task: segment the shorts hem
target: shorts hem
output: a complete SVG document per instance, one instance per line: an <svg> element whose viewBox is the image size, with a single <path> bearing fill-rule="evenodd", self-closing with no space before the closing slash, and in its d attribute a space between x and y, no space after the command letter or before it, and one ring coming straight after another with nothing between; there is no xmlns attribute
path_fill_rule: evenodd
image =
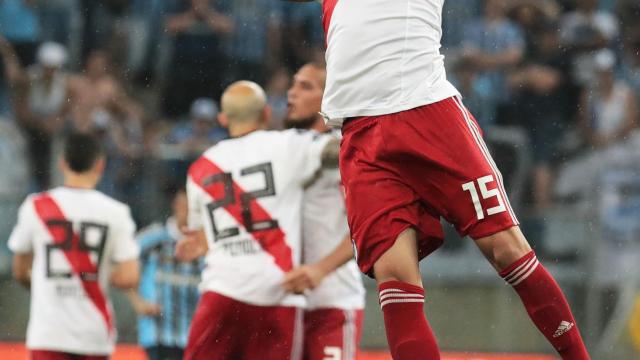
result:
<svg viewBox="0 0 640 360"><path fill-rule="evenodd" d="M500 232L510 229L514 227L518 227L520 225L517 223L512 223L510 224L506 224L497 228L482 232L476 235L476 234L472 235L469 231L465 234L459 234L462 236L469 236L475 241L482 238L494 235Z"/></svg>
<svg viewBox="0 0 640 360"><path fill-rule="evenodd" d="M406 223L406 224L398 228L399 230L392 233L391 238L394 240L390 241L387 241L380 245L373 251L373 255L369 258L370 267L366 268L361 268L362 272L369 277L375 280L374 268L375 264L383 254L387 252L396 242L400 234L409 228L414 228L417 232L417 226L410 223Z"/></svg>
<svg viewBox="0 0 640 360"><path fill-rule="evenodd" d="M76 350L57 348L52 347L54 346L43 346L31 347L27 346L27 351L38 351L58 353L62 353L83 356L94 356L107 357L111 356L114 352L98 352L82 350L74 349Z"/></svg>

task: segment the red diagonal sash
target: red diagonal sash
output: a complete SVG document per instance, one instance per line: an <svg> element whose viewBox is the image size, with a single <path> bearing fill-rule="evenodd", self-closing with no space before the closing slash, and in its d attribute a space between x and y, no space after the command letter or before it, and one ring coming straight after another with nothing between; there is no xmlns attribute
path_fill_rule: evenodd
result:
<svg viewBox="0 0 640 360"><path fill-rule="evenodd" d="M88 281L79 276L82 273L98 273L96 265L92 263L88 252L84 251L80 251L80 240L78 234L73 233L72 238L72 243L70 249L62 250L66 258L70 265L75 276L78 276L85 291L88 297L96 307L104 319L110 334L113 330L112 323L112 317L107 305L107 300L99 285L98 281ZM50 221L54 220L61 221L67 221L66 217L55 201L49 194L45 193L35 198L34 203L35 209L37 214L52 236L55 244L62 244L68 235L63 227L50 225Z"/></svg>
<svg viewBox="0 0 640 360"><path fill-rule="evenodd" d="M322 19L325 37L325 47L327 44L327 40L331 19L338 0L324 0L322 5L323 9L323 14Z"/></svg>
<svg viewBox="0 0 640 360"><path fill-rule="evenodd" d="M263 250L272 255L277 266L285 272L289 271L293 268L292 251L285 240L285 233L279 228L273 228L271 229L257 230L251 233L255 240L259 243ZM193 181L214 199L221 199L225 198L224 184L221 182L215 182L205 186L204 181L213 175L224 173L217 165L204 157L200 157L191 167L189 171L189 175ZM223 207L239 224L246 228L246 225L242 215L242 207L241 196L246 193L234 180L233 185L235 200L234 202ZM254 219L258 219L261 221L267 221L272 220L271 216L255 199L249 201L250 212Z"/></svg>

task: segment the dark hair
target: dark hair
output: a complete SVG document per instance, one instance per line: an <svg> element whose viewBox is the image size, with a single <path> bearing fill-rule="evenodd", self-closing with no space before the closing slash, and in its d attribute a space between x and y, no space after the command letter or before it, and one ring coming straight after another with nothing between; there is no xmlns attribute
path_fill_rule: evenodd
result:
<svg viewBox="0 0 640 360"><path fill-rule="evenodd" d="M64 159L72 171L79 173L83 173L89 171L95 164L98 159L104 154L99 140L94 136L90 134L80 133L73 133L67 136L64 149Z"/></svg>
<svg viewBox="0 0 640 360"><path fill-rule="evenodd" d="M167 185L164 189L164 193L167 197L171 197L174 198L179 194L184 193L185 195L187 191L186 188L186 184L182 182L171 182L171 183Z"/></svg>

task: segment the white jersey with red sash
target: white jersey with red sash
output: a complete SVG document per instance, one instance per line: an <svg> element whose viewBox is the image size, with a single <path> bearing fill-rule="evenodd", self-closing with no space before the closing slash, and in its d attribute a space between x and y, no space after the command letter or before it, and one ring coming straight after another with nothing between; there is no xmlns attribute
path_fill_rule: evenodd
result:
<svg viewBox="0 0 640 360"><path fill-rule="evenodd" d="M27 347L31 349L69 352L79 354L110 354L113 350L116 337L111 306L107 293L110 269L111 264L137 258L139 251L134 239L135 227L128 207L95 190L90 190L61 187L46 192L29 196L23 203L19 212L18 221L9 240L9 247L15 253L33 253L34 257L31 278L31 306L27 337Z"/></svg>
<svg viewBox="0 0 640 360"><path fill-rule="evenodd" d="M326 169L305 190L303 209L303 263L316 263L336 249L349 234L343 190L338 169ZM308 310L332 308L347 310L363 309L365 304L365 290L362 282L361 274L354 259L353 259L327 276L314 290L307 294ZM339 131L334 130L331 134L336 138L340 138Z"/></svg>
<svg viewBox="0 0 640 360"><path fill-rule="evenodd" d="M327 48L325 53L327 75L322 107L330 126L340 127L344 119L350 117L383 115L395 113L434 103L459 94L453 85L447 81L443 57L440 52L440 41L442 34L442 12L444 0L323 0L323 21Z"/></svg>
<svg viewBox="0 0 640 360"><path fill-rule="evenodd" d="M305 306L304 297L285 293L282 289L284 274L299 264L301 248L301 210L304 186L321 168L321 154L330 137L309 131L288 130L284 131L256 131L242 137L222 141L208 150L190 168L187 186L189 201L189 224L191 228L204 228L209 245L209 251L206 257L206 267L202 274L201 291L212 291L248 304L266 306Z"/></svg>

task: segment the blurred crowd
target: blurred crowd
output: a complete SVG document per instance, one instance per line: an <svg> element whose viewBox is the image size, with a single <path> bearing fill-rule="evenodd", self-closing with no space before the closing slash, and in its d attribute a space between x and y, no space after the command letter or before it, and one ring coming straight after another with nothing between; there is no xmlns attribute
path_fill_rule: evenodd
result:
<svg viewBox="0 0 640 360"><path fill-rule="evenodd" d="M443 44L451 66L450 76L465 98L465 102L479 122L489 143L508 145L494 148L494 155L507 173L507 186L512 188L512 198L519 209L524 227L533 239L544 240L544 224L552 209L560 204L581 201L597 207L602 174L612 169L607 159L625 157L631 162L640 160L637 132L639 116L640 80L640 0L543 0L537 1L517 0L449 1L455 9L445 12ZM515 161L526 166L509 166ZM465 24L461 26L447 26L447 24Z"/></svg>
<svg viewBox="0 0 640 360"><path fill-rule="evenodd" d="M62 137L72 129L100 134L108 154L108 169L100 189L130 204L141 226L158 218L169 206L167 192L183 181L190 162L204 149L228 135L217 123L217 102L224 87L237 79L255 80L266 88L273 113L272 128L281 129L287 106L287 90L292 72L305 62L322 60L324 43L320 3L294 3L278 0L1 0L0 11L0 169L0 214L11 213L24 194L54 186L60 181L56 163ZM533 219L561 200L580 192L580 180L586 177L590 155L632 142L637 128L640 83L640 0L454 0L445 2L443 46L450 77L481 126L507 176L507 186L521 193L516 199ZM564 171L565 166L582 161L587 165ZM10 225L0 224L0 235ZM567 185L556 191L558 181Z"/></svg>

